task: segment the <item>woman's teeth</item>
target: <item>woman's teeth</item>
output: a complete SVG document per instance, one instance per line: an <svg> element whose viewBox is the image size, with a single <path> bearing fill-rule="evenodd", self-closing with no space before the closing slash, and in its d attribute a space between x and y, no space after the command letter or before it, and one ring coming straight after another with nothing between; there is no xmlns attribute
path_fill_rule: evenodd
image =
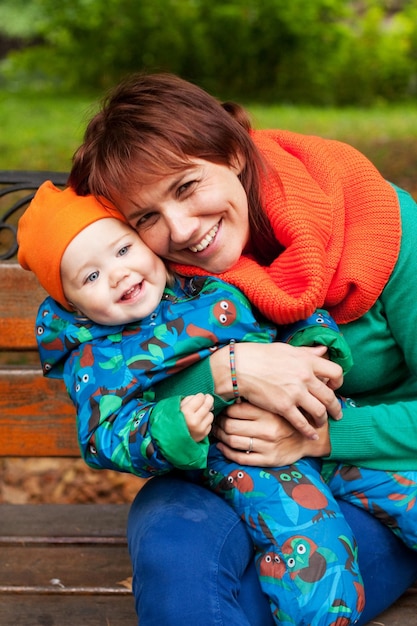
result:
<svg viewBox="0 0 417 626"><path fill-rule="evenodd" d="M197 245L188 247L190 248L188 249L193 252L200 252L207 248L212 242L214 239L218 231L219 227L217 224L216 226L212 228L202 241Z"/></svg>

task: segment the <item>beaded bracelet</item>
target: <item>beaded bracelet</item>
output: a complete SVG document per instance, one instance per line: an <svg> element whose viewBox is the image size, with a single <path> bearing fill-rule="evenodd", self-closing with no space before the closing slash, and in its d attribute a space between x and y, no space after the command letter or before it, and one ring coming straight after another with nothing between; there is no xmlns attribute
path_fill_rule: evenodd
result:
<svg viewBox="0 0 417 626"><path fill-rule="evenodd" d="M235 360L235 345L236 341L233 339L231 339L229 345L230 368L232 384L234 398L236 403L241 403L241 399L238 386L237 379Z"/></svg>

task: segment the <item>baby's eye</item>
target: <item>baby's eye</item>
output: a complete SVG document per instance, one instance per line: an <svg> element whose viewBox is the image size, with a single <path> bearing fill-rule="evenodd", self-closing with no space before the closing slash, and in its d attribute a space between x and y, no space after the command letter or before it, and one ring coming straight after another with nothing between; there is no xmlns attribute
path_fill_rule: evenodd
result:
<svg viewBox="0 0 417 626"><path fill-rule="evenodd" d="M118 256L122 256L126 255L128 251L130 246L126 245L121 248L118 253Z"/></svg>
<svg viewBox="0 0 417 626"><path fill-rule="evenodd" d="M86 282L93 282L97 280L99 276L99 272L97 271L95 271L93 272L87 276Z"/></svg>

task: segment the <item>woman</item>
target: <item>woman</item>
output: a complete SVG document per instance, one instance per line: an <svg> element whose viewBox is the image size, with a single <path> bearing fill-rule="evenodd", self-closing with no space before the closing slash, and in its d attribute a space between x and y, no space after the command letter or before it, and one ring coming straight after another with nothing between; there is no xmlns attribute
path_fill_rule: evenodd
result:
<svg viewBox="0 0 417 626"><path fill-rule="evenodd" d="M79 194L93 193L107 197L119 207L144 240L158 254L184 273L216 274L240 287L265 316L279 324L305 319L318 305L328 308L342 328L357 363L347 377L341 391L359 400L359 409L344 408L343 420L334 391L341 383L341 370L324 359L321 348L307 350L280 344L235 346L238 390L249 402L233 405L215 428L221 451L233 462L264 466L289 464L304 456L322 457L378 470L416 470L417 400L414 306L405 306L414 291L413 240L417 234L414 203L408 195L385 182L365 157L342 143L280 131L253 131L242 108L229 104L223 106L200 88L171 75L134 76L114 90L88 126L82 147L76 153L69 182ZM134 570L134 590L141 624L264 624L272 623L251 563L253 549L241 524L222 501L179 477L153 479L140 493L132 507L129 523L129 543ZM360 623L364 624L396 599L417 576L417 557L368 513L342 501L343 510L356 535L367 601ZM233 395L228 355L223 348L201 364L199 375L213 379L214 392ZM297 429L308 413L316 427L314 437L306 438Z"/></svg>

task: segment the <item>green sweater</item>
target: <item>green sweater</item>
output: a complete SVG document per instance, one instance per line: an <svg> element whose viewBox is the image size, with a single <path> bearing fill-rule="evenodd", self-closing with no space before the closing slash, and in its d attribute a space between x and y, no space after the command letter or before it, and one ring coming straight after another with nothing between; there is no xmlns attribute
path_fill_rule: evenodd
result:
<svg viewBox="0 0 417 626"><path fill-rule="evenodd" d="M358 408L343 408L343 418L339 421L329 420L332 452L327 459L376 469L395 470L417 470L417 256L415 252L417 241L417 206L407 192L397 189L401 205L402 225L402 238L400 254L395 268L382 294L373 307L360 320L339 326L352 350L354 366L346 376L343 387L339 390L342 395L351 397L357 402ZM195 393L196 389L204 388L206 392L213 392L213 382L208 358L170 379L162 395L173 393L169 388L170 382L178 384L180 375L184 393ZM221 399L217 398L216 409L220 408Z"/></svg>
<svg viewBox="0 0 417 626"><path fill-rule="evenodd" d="M352 351L355 364L345 378L341 393L351 397L357 402L358 408L345 408L343 418L338 423L330 419L330 434L332 450L330 459L377 469L396 470L417 470L417 257L416 253L417 235L417 206L406 192L397 189L401 205L402 237L400 255L390 279L376 304L360 319L340 327Z"/></svg>

